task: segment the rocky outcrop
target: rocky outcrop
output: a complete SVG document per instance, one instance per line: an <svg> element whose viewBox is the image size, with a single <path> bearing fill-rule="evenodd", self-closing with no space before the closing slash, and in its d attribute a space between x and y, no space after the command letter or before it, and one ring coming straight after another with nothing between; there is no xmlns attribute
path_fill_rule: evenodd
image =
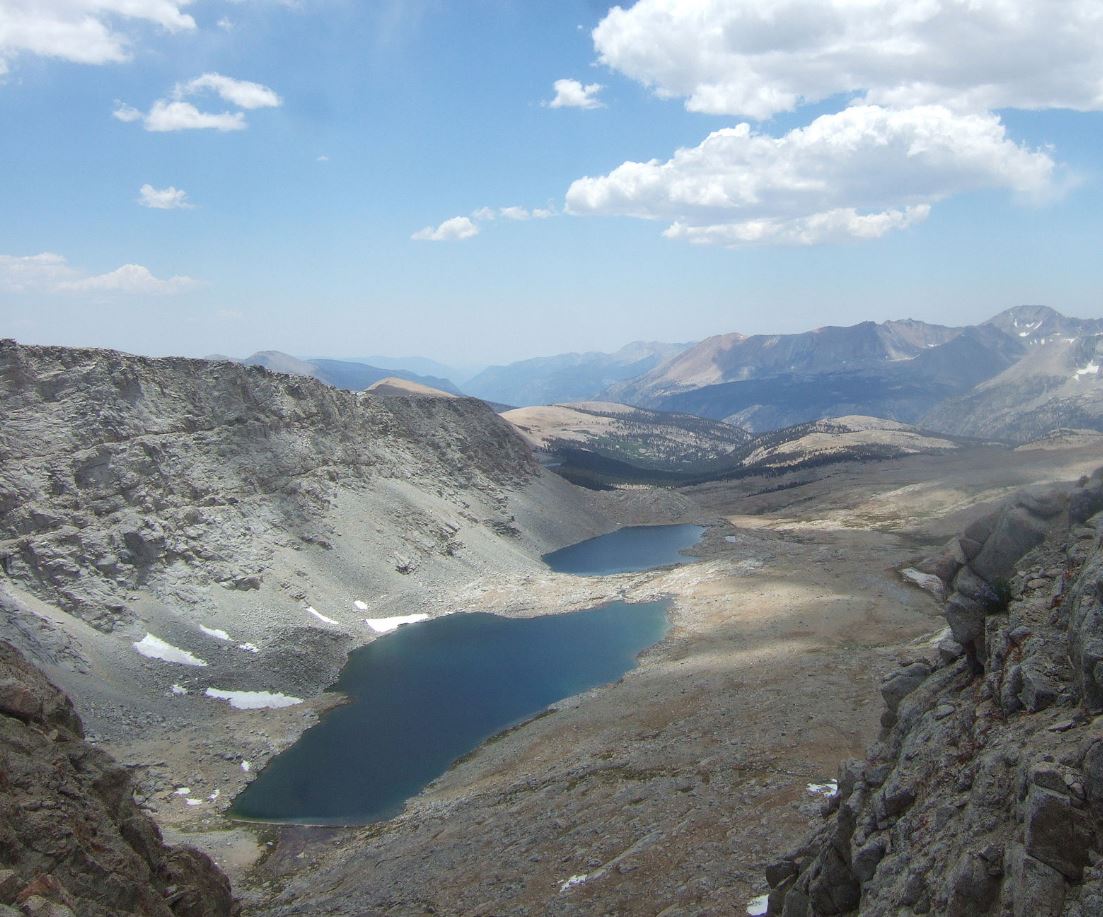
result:
<svg viewBox="0 0 1103 917"><path fill-rule="evenodd" d="M0 914L100 917L224 917L238 913L228 880L205 854L191 848L166 847L156 826L134 800L131 776L105 753L84 742L82 724L70 701L8 643L0 642Z"/></svg>
<svg viewBox="0 0 1103 917"><path fill-rule="evenodd" d="M504 504L503 491L533 478L537 468L523 441L485 405L472 399L386 398L334 389L313 379L271 373L259 367L189 359L150 359L109 351L22 346L0 340L0 399L5 419L0 431L0 573L20 587L107 633L136 619L127 597L164 580L246 591L256 589L269 570L273 549L330 544L334 536L321 521L339 493L378 490L384 481L430 489L463 510L472 491ZM429 519L414 534L427 551L453 551L455 529Z"/></svg>
<svg viewBox="0 0 1103 917"><path fill-rule="evenodd" d="M884 729L866 761L846 761L840 768L838 795L828 804L824 824L806 843L769 867L769 914L796 917L858 913L1089 917L1103 912L1103 692L1103 469L1076 485L1020 494L998 511L974 523L940 555L918 566L939 578L950 593L945 613L954 636L920 658L909 658L884 681Z"/></svg>

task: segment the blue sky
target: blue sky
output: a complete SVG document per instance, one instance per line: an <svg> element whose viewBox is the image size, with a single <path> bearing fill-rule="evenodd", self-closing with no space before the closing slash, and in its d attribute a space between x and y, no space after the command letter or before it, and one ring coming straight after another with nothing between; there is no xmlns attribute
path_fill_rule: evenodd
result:
<svg viewBox="0 0 1103 917"><path fill-rule="evenodd" d="M500 362L568 350L613 349L633 339L690 340L721 332L775 332L906 316L950 324L981 321L1008 305L1042 302L1073 315L1101 316L1103 40L1100 5L1063 0L966 4L951 0L917 23L914 4L890 1L882 23L853 1L782 0L769 6L744 0L645 0L618 10L591 1L197 0L0 0L0 335L35 343L106 346L151 354L242 354L272 348L303 355L421 354L457 363Z"/></svg>

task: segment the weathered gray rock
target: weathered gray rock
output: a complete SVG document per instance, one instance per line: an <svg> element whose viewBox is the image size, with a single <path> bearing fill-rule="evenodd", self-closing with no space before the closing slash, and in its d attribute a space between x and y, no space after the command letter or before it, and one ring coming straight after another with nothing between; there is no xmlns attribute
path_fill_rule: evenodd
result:
<svg viewBox="0 0 1103 917"><path fill-rule="evenodd" d="M1007 606L989 606L957 590L944 608L953 635L976 665L944 665L924 677L910 666L891 673L882 688L886 706L883 731L864 769L851 761L839 770L843 802L816 837L812 864L785 878L786 892L775 895L774 912L807 915L837 913L845 898L860 915L911 914L1090 917L1103 916L1103 742L1095 715L1103 710L1103 542L1097 535L1069 532L1061 487L1050 492L1022 497L971 527L972 538L961 540L967 555L971 539L978 544L972 564L982 557L1010 575ZM978 575L964 565L955 574L955 585L981 598Z"/></svg>
<svg viewBox="0 0 1103 917"><path fill-rule="evenodd" d="M1069 655L1075 670L1078 685L1087 708L1092 711L1103 711L1103 557L1097 554L1085 567L1084 571L1070 593L1068 603L1070 609L1068 629Z"/></svg>
<svg viewBox="0 0 1103 917"><path fill-rule="evenodd" d="M991 584L1009 578L1015 564L1028 552L1039 545L1045 539L1046 523L1023 506L1013 506L1002 512L993 531L978 554L970 562L975 573Z"/></svg>
<svg viewBox="0 0 1103 917"><path fill-rule="evenodd" d="M1057 699L1059 692L1059 685L1048 673L1040 668L1040 663L1034 660L1027 660L1020 668L1020 675L1022 686L1018 693L1018 697L1024 708L1031 712L1037 712L1053 704Z"/></svg>
<svg viewBox="0 0 1103 917"><path fill-rule="evenodd" d="M1021 843L1011 847L1008 858L1008 878L1013 917L1058 917L1062 914L1066 891L1066 883L1061 873L1026 853Z"/></svg>
<svg viewBox="0 0 1103 917"><path fill-rule="evenodd" d="M1024 847L1026 854L1053 868L1071 881L1078 881L1088 861L1088 850L1092 841L1092 831L1087 815L1083 810L1074 808L1068 796L1037 786L1032 786L1027 797L1024 816L1025 826Z"/></svg>
<svg viewBox="0 0 1103 917"><path fill-rule="evenodd" d="M1085 522L1097 513L1103 511L1103 485L1093 482L1086 486L1076 489L1070 494L1068 509L1070 523L1074 525Z"/></svg>
<svg viewBox="0 0 1103 917"><path fill-rule="evenodd" d="M944 613L950 628L954 641L963 646L971 644L978 639L983 636L985 624L985 608L978 603L959 594L954 593L944 608Z"/></svg>
<svg viewBox="0 0 1103 917"><path fill-rule="evenodd" d="M881 685L881 694L889 711L895 713L903 698L920 686L931 673L931 667L925 663L915 662L889 675L887 679Z"/></svg>
<svg viewBox="0 0 1103 917"><path fill-rule="evenodd" d="M7 697L20 696L20 702L0 709L0 904L17 904L24 914L91 917L224 917L238 913L227 879L205 854L191 848L166 848L156 824L134 803L131 777L104 752L85 744L81 724L69 700L7 642L0 641L0 681Z"/></svg>

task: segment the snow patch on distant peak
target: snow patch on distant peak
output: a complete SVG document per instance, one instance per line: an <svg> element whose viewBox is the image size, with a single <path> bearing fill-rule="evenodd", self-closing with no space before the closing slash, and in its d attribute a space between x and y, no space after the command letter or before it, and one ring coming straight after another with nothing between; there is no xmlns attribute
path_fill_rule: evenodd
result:
<svg viewBox="0 0 1103 917"><path fill-rule="evenodd" d="M1100 365L1093 360L1088 363L1085 367L1077 369L1074 374L1074 378L1078 378L1082 376L1093 375L1099 375Z"/></svg>
<svg viewBox="0 0 1103 917"><path fill-rule="evenodd" d="M187 651L174 646L159 638L147 632L143 639L132 644L135 650L144 657L190 666L203 667L207 666L206 662Z"/></svg>
<svg viewBox="0 0 1103 917"><path fill-rule="evenodd" d="M361 600L355 600L353 603L355 608L361 611L367 610L369 605Z"/></svg>

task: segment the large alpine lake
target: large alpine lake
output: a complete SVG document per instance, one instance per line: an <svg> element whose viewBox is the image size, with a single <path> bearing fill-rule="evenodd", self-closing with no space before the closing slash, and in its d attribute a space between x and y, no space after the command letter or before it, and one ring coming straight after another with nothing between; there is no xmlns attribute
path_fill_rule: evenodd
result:
<svg viewBox="0 0 1103 917"><path fill-rule="evenodd" d="M697 544L705 531L704 527L690 524L623 527L608 534L595 537L544 555L543 560L553 571L578 575L609 575L618 573L637 572L670 565L691 562L691 558L681 552Z"/></svg>
<svg viewBox="0 0 1103 917"><path fill-rule="evenodd" d="M635 666L637 654L662 639L668 627L666 601L631 604L617 601L589 610L515 620L484 613L456 614L405 626L353 652L334 689L347 694L352 702L329 712L292 747L274 759L233 804L231 817L311 824L362 824L397 816L407 800L448 769L455 760L505 728L538 713L556 701L615 680Z"/></svg>

